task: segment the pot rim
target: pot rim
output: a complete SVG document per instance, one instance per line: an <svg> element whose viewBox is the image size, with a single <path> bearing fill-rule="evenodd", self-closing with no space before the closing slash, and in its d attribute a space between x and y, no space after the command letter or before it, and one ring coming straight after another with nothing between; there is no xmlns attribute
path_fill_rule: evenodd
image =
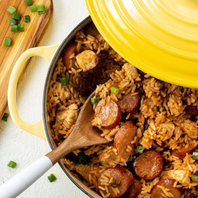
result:
<svg viewBox="0 0 198 198"><path fill-rule="evenodd" d="M42 107L42 112L43 110L42 117L44 130L47 142L52 150L54 149L51 141L49 133L47 128L46 115L45 108L47 91L47 87L50 74L52 69L54 69L54 65L60 54L58 53L61 53L67 43L73 38L74 32L76 32L79 28L81 26L87 22L90 21L91 23L91 18L92 17L88 16L77 25L69 34L61 43L58 48L54 54L49 66L48 72L47 72L45 81L44 86L43 96ZM89 193L75 181L73 179L69 174L69 171L66 171L65 167L62 165L60 161L58 163L59 165L70 180L71 181L83 192L88 196L91 198L94 198L94 196L93 196Z"/></svg>

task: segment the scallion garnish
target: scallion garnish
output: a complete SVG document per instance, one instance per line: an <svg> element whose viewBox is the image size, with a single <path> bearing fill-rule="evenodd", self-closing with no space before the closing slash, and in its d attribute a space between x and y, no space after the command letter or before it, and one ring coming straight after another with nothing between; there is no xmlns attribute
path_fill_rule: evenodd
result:
<svg viewBox="0 0 198 198"><path fill-rule="evenodd" d="M100 98L98 97L94 98L91 98L91 103L94 104L98 103L100 100Z"/></svg>
<svg viewBox="0 0 198 198"><path fill-rule="evenodd" d="M16 162L12 161L10 161L7 166L12 167L10 168L15 168L16 166Z"/></svg>
<svg viewBox="0 0 198 198"><path fill-rule="evenodd" d="M12 13L16 12L16 8L12 6L8 6L10 7L6 10L11 14L14 14Z"/></svg>
<svg viewBox="0 0 198 198"><path fill-rule="evenodd" d="M133 160L133 156L132 155L130 156L129 157L127 161L128 162Z"/></svg>
<svg viewBox="0 0 198 198"><path fill-rule="evenodd" d="M162 105L162 108L166 109L164 105Z"/></svg>
<svg viewBox="0 0 198 198"><path fill-rule="evenodd" d="M33 4L33 1L31 0L24 0L27 5L29 6Z"/></svg>
<svg viewBox="0 0 198 198"><path fill-rule="evenodd" d="M20 20L20 15L21 17L20 13L16 12L14 12L12 16L13 19Z"/></svg>
<svg viewBox="0 0 198 198"><path fill-rule="evenodd" d="M137 148L137 152L139 153L143 153L144 149L145 150L142 145L139 145Z"/></svg>
<svg viewBox="0 0 198 198"><path fill-rule="evenodd" d="M195 151L192 153L193 159L198 160L198 152L196 151Z"/></svg>
<svg viewBox="0 0 198 198"><path fill-rule="evenodd" d="M30 8L31 12L36 12L37 10L37 6L35 5L31 5Z"/></svg>
<svg viewBox="0 0 198 198"><path fill-rule="evenodd" d="M2 120L7 121L7 120L9 116L9 114L8 113L4 113L3 118L2 116ZM10 39L9 37L8 39ZM6 46L8 46L7 44ZM6 36L6 38L7 38L7 37ZM12 41L12 40L11 39L11 41ZM4 42L5 42L5 41L4 40ZM8 42L8 44L9 44L9 43Z"/></svg>
<svg viewBox="0 0 198 198"><path fill-rule="evenodd" d="M112 86L111 88L111 92L116 95L118 94L120 90L119 89L119 88Z"/></svg>
<svg viewBox="0 0 198 198"><path fill-rule="evenodd" d="M17 23L16 19L10 18L10 25L17 25Z"/></svg>
<svg viewBox="0 0 198 198"><path fill-rule="evenodd" d="M18 24L18 31L20 32L24 32L24 24Z"/></svg>
<svg viewBox="0 0 198 198"><path fill-rule="evenodd" d="M11 25L11 31L16 32L18 32L18 25Z"/></svg>
<svg viewBox="0 0 198 198"><path fill-rule="evenodd" d="M79 154L79 163L84 165L88 164L90 160L89 157L90 156L85 155L83 152Z"/></svg>
<svg viewBox="0 0 198 198"><path fill-rule="evenodd" d="M24 17L23 15L23 19L25 23L31 22L30 21L30 16L29 15L25 15Z"/></svg>
<svg viewBox="0 0 198 198"><path fill-rule="evenodd" d="M145 124L144 127L145 130L147 130L149 126L148 124Z"/></svg>
<svg viewBox="0 0 198 198"><path fill-rule="evenodd" d="M3 43L5 46L8 46L8 47L11 46L11 43L12 43L12 39L8 37L5 37L5 39L4 39L4 43ZM3 119L4 118L4 116L3 117L2 120L4 120L5 121L5 120ZM5 115L5 114L4 114ZM9 116L9 115L8 116ZM7 121L7 120L6 121Z"/></svg>
<svg viewBox="0 0 198 198"><path fill-rule="evenodd" d="M198 182L198 175L194 175L193 174L192 179L194 182Z"/></svg>
<svg viewBox="0 0 198 198"><path fill-rule="evenodd" d="M86 153L82 152L78 154L79 155L74 157L74 162L77 166L77 164L81 164L85 165L89 163L90 159L90 156L84 154Z"/></svg>
<svg viewBox="0 0 198 198"><path fill-rule="evenodd" d="M48 177L48 180L51 182L55 181L57 179L54 174L50 174Z"/></svg>
<svg viewBox="0 0 198 198"><path fill-rule="evenodd" d="M60 78L60 82L62 86L64 86L68 85L68 81L67 77L63 78Z"/></svg>
<svg viewBox="0 0 198 198"><path fill-rule="evenodd" d="M40 14L44 14L45 12L45 5L39 5L38 4L37 9L39 16Z"/></svg>

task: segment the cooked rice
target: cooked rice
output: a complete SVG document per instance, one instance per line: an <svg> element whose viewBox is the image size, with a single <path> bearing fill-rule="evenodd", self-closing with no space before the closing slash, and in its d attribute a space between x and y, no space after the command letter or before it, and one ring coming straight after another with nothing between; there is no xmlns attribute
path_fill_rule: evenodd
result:
<svg viewBox="0 0 198 198"><path fill-rule="evenodd" d="M139 111L132 115L129 113L125 119L136 119L137 135L125 151L130 153L140 144L146 149L154 149L160 152L165 161L164 169L160 176L149 182L141 180L142 188L138 198L149 198L153 187L158 183L160 178L165 176L170 178L175 179L174 187L182 187L185 189L182 196L184 198L189 188L194 194L198 194L195 188L198 183L191 180L192 175L198 173L198 162L193 159L191 154L186 154L186 157L182 160L172 155L171 150L191 147L198 145L197 136L198 138L198 120L192 120L184 111L187 105L198 106L198 89L190 89L190 94L188 94L189 88L182 87L158 80L145 73L143 79L137 69L128 63L113 50L104 40L101 36L95 37L81 30L74 36L77 43L77 53L70 56L69 73L64 65L62 56L58 60L49 83L49 87L47 97L47 114L46 119L51 127L52 138L57 145L61 144L70 134L77 118L78 114L88 95L95 90L95 97L99 97L102 101L101 106L110 101L111 96L116 102L125 95L131 93L134 95L141 93L141 98ZM65 166L76 176L85 182L86 185L98 192L104 197L110 197L109 189L109 185L112 181L111 175L105 175L102 179L103 185L98 187L97 182L99 176L105 169L119 165L126 166L127 162L121 159L113 145L114 136L123 124L121 121L114 129L102 129L102 119L96 116L92 121L92 125L101 128L101 136L113 142L105 145L98 145L74 151L73 154L77 155L83 150L86 155L93 155L88 165L75 165L72 159L71 155L63 159ZM99 58L99 66L84 73L76 61L76 55L85 50L93 50ZM118 95L110 94L110 89L116 82L120 82L119 87L120 91ZM165 187L158 185L162 190L165 197L173 197L172 193ZM68 86L60 86L59 78L68 77ZM119 194L119 188L112 188L115 194ZM84 90L90 93L85 96L80 92ZM149 125L148 129L144 129L145 124ZM94 110L97 105L93 105ZM99 114L100 108L97 109Z"/></svg>

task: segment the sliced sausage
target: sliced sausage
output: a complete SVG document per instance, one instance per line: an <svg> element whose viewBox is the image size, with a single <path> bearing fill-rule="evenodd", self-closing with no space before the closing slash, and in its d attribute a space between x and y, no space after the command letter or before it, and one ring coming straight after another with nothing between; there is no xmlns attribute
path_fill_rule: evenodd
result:
<svg viewBox="0 0 198 198"><path fill-rule="evenodd" d="M134 178L132 173L127 169L126 168L121 166L118 166L114 168L109 168L107 169L99 176L98 181L98 188L101 194L107 195L109 192L110 194L109 198L110 197L119 197L125 193L134 182Z"/></svg>
<svg viewBox="0 0 198 198"><path fill-rule="evenodd" d="M70 62L70 56L74 53L76 52L77 43L75 41L71 40L67 45L64 51L64 53L63 62L67 69L67 70L71 69L69 68Z"/></svg>
<svg viewBox="0 0 198 198"><path fill-rule="evenodd" d="M160 185L170 190L169 191L171 194L172 192L173 197L176 198L181 198L182 188L177 188L173 187L175 180L173 179L165 178L165 179L163 178L161 179L160 179L159 183L154 187L151 194L151 198L164 198L163 194L162 196L163 190L157 186Z"/></svg>
<svg viewBox="0 0 198 198"><path fill-rule="evenodd" d="M137 158L135 160L133 166L135 172L137 176L147 181L151 181L152 180L160 174L163 168L163 159L160 154L156 151L152 150L148 151L147 151L142 154Z"/></svg>
<svg viewBox="0 0 198 198"><path fill-rule="evenodd" d="M117 150L120 157L125 161L127 161L130 155L130 152L127 152L127 146L131 144L131 142L134 138L136 134L137 130L137 128L134 123L133 121L127 121L127 122L122 125L122 126L116 134L114 138L114 146Z"/></svg>
<svg viewBox="0 0 198 198"><path fill-rule="evenodd" d="M110 99L110 100L108 103L106 99L105 101L106 101L104 107L102 104L102 100L98 103L95 109L95 112L94 117L100 117L102 120L102 127L108 129L114 128L119 122L121 118L121 111L119 105L114 100Z"/></svg>
<svg viewBox="0 0 198 198"><path fill-rule="evenodd" d="M121 198L134 198L138 197L138 196L141 192L142 185L141 184L139 180L135 178L134 181L133 185L129 188L125 194L120 197Z"/></svg>
<svg viewBox="0 0 198 198"><path fill-rule="evenodd" d="M184 111L186 112L186 114L191 116L194 117L198 116L198 110L197 106L194 106L190 105L186 107Z"/></svg>
<svg viewBox="0 0 198 198"><path fill-rule="evenodd" d="M172 150L172 155L176 156L177 157L182 160L183 160L186 155L186 153L190 153L195 149L196 149L197 146L192 146L192 147L180 149L181 150L174 149L176 150Z"/></svg>
<svg viewBox="0 0 198 198"><path fill-rule="evenodd" d="M121 110L124 114L126 112L128 113L132 113L132 114L136 112L138 109L140 99L140 95L139 94L135 95L130 94L123 96L123 98L122 99L118 101L119 107L120 105Z"/></svg>
<svg viewBox="0 0 198 198"><path fill-rule="evenodd" d="M84 72L94 68L98 63L99 60L96 54L96 53L91 50L85 50L76 56L76 60L78 65Z"/></svg>

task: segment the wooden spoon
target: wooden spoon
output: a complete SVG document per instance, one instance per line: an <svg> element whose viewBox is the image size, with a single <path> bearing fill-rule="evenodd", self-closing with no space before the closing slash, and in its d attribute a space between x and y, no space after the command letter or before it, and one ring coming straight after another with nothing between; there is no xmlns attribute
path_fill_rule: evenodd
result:
<svg viewBox="0 0 198 198"><path fill-rule="evenodd" d="M94 116L93 107L89 99L94 96L94 91L85 102L80 112L77 120L73 130L69 137L65 140L55 149L44 156L22 171L16 175L8 181L1 186L0 187L0 197L9 197L9 198L18 196L21 193L31 185L57 162L69 153L77 149L83 148L83 147L95 145L108 143L109 141L104 138L100 136L101 132L98 128L91 126L91 122Z"/></svg>
<svg viewBox="0 0 198 198"><path fill-rule="evenodd" d="M52 162L54 164L64 157L64 156L73 151L77 149L79 149L88 146L96 145L108 143L109 141L103 137L100 136L101 132L102 131L97 128L92 126L91 123L93 119L94 115L93 106L90 101L91 97L95 96L94 95L94 91L85 102L78 116L76 123L72 132L68 137L68 138L63 141L62 144L52 151L46 155Z"/></svg>

